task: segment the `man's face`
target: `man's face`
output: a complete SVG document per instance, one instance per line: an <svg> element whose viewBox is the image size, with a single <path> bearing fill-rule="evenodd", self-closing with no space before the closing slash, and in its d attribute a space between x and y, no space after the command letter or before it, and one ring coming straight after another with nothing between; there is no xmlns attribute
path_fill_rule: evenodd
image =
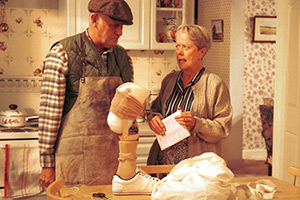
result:
<svg viewBox="0 0 300 200"><path fill-rule="evenodd" d="M114 46L118 43L118 39L122 36L123 25L118 23L117 23L108 17L107 16L99 15L99 17L97 21L97 37L95 43L96 41L96 45L100 45L104 47L105 48L110 48Z"/></svg>

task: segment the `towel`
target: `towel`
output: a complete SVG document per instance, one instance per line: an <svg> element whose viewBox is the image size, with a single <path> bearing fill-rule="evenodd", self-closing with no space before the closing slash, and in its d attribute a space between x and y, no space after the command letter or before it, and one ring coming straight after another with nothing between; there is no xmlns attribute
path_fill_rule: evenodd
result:
<svg viewBox="0 0 300 200"><path fill-rule="evenodd" d="M39 164L39 149L37 144L26 144L22 145L18 144L6 144L4 148L3 146L0 150L4 151L5 158L4 191L4 196L7 197L16 198L28 196L35 195L42 192L39 186L39 175L41 171L41 168Z"/></svg>

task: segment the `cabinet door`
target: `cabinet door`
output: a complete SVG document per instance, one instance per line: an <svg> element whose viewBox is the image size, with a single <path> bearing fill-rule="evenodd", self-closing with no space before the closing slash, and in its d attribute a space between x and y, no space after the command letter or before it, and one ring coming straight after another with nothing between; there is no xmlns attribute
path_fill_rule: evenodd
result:
<svg viewBox="0 0 300 200"><path fill-rule="evenodd" d="M90 12L88 10L88 6L89 0L76 0L76 14L75 12L76 27L75 29L76 33L80 33L87 29L89 25L89 18Z"/></svg>
<svg viewBox="0 0 300 200"><path fill-rule="evenodd" d="M67 36L70 36L81 32L85 30L88 26L89 21L89 17L88 4L89 0L60 0L59 3L59 10L60 20L62 20L64 25L65 24L66 24Z"/></svg>
<svg viewBox="0 0 300 200"><path fill-rule="evenodd" d="M124 25L123 28L123 34L119 42L120 45L127 49L149 49L150 47L150 0L126 0L126 1L129 5L132 11L133 15L133 20L134 24L129 26Z"/></svg>

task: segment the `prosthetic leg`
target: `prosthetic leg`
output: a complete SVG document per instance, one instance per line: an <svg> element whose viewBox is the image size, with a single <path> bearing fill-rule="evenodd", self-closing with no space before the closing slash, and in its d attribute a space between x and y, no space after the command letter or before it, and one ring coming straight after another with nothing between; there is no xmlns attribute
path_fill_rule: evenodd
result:
<svg viewBox="0 0 300 200"><path fill-rule="evenodd" d="M114 98L112 101L110 110L107 121L110 129L118 134L120 139L119 144L119 165L116 174L113 178L113 193L117 195L136 194L151 194L153 186L159 180L136 170L136 151L139 137L137 124L134 123L140 113L143 109L145 101L149 95L149 91L148 90L133 83L125 83L118 87Z"/></svg>

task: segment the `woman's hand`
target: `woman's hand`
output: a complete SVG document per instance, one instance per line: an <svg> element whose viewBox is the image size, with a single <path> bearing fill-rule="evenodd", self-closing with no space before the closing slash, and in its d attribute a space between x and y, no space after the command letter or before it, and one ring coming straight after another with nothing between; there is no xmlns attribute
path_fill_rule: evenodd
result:
<svg viewBox="0 0 300 200"><path fill-rule="evenodd" d="M151 129L152 130L157 134L163 136L165 135L166 129L165 125L164 125L160 116L156 116L154 117L153 117L149 123L149 126Z"/></svg>
<svg viewBox="0 0 300 200"><path fill-rule="evenodd" d="M196 120L195 119L191 111L184 111L182 108L178 107L179 108L177 109L182 111L181 115L177 116L175 116L175 120L181 125L186 126L190 130L194 128Z"/></svg>

